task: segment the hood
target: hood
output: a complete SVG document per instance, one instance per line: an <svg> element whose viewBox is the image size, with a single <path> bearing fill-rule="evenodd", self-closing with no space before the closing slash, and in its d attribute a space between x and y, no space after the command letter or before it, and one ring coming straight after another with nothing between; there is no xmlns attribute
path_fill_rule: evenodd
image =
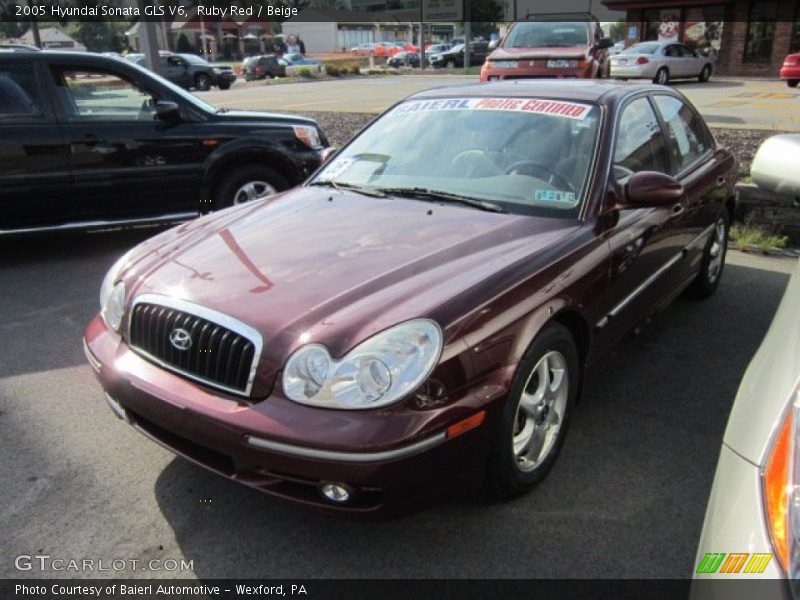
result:
<svg viewBox="0 0 800 600"><path fill-rule="evenodd" d="M318 124L312 119L296 115L288 114L243 110L226 110L225 112L215 113L216 117L223 121L250 122L263 122L267 121L274 122L284 122L287 124L305 124L315 126Z"/></svg>
<svg viewBox="0 0 800 600"><path fill-rule="evenodd" d="M579 46L561 47L521 48L498 48L489 56L488 60L540 59L585 59L588 45L577 45Z"/></svg>
<svg viewBox="0 0 800 600"><path fill-rule="evenodd" d="M435 318L448 334L448 327L498 293L498 283L491 280L508 266L524 261L526 272L531 272L530 256L557 242L578 225L575 221L491 213L454 205L445 206L410 199L369 197L320 188L302 188L274 198L241 206L184 226L183 230L146 243L132 257L132 266L124 275L130 299L142 293L169 295L223 312L261 331L265 343L258 378L265 388L294 349L311 340L325 344L336 357L372 335L403 320L420 317Z"/></svg>

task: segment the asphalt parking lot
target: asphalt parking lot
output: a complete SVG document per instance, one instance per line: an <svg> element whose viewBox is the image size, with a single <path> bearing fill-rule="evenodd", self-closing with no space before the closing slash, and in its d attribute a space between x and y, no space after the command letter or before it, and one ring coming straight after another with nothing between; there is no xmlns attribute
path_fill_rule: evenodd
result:
<svg viewBox="0 0 800 600"><path fill-rule="evenodd" d="M5 450L0 466L0 536L7 551L0 570L1 577L55 577L64 572L16 571L14 555L42 553L68 559L192 559L192 573L123 571L113 575L193 577L365 577L630 577L678 578L687 576L693 568L694 554L727 415L742 373L769 325L794 264L792 260L752 257L732 252L718 294L703 304L680 299L639 335L630 339L588 377L583 403L578 407L561 457L545 483L535 493L508 503L490 503L477 491L409 516L388 522L364 523L335 519L272 503L250 490L206 472L156 446L111 415L80 347L83 328L98 308L98 290L105 271L127 248L153 234L153 229L0 240L0 340L0 434Z"/></svg>
<svg viewBox="0 0 800 600"><path fill-rule="evenodd" d="M230 90L199 93L200 97L216 105L233 109L244 109L299 111L325 111L379 113L406 96L430 88L465 84L477 82L477 76L431 74L427 75L378 76L274 85L264 85L258 81L247 85L240 81ZM714 78L709 82L679 81L672 84L693 102L710 126L781 131L800 131L800 90L788 88L784 82L777 80L750 80L727 78Z"/></svg>

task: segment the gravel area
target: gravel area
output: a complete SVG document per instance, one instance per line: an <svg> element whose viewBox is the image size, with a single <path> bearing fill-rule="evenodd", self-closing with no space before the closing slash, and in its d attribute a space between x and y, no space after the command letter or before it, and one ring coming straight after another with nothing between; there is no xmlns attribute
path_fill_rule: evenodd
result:
<svg viewBox="0 0 800 600"><path fill-rule="evenodd" d="M756 150L762 141L771 136L782 132L776 131L722 128L711 128L718 143L731 149L737 157L739 161L741 180L749 174L749 168ZM366 113L319 112L296 113L316 119L328 136L331 143L335 146L340 147L351 137L374 119L378 115Z"/></svg>

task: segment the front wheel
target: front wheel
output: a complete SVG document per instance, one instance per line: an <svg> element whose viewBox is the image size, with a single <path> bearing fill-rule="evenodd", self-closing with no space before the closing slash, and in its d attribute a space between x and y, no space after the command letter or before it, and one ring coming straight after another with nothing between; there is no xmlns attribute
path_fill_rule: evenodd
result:
<svg viewBox="0 0 800 600"><path fill-rule="evenodd" d="M445 66L447 67L445 68L455 68L456 66L456 64L454 60L450 59L451 60L448 60Z"/></svg>
<svg viewBox="0 0 800 600"><path fill-rule="evenodd" d="M703 83L709 81L710 77L711 77L712 69L710 65L706 64L701 71L698 77L699 82Z"/></svg>
<svg viewBox="0 0 800 600"><path fill-rule="evenodd" d="M724 266L727 248L728 230L728 213L724 208L714 225L713 231L704 249L700 267L700 271L687 290L689 296L696 299L705 299L713 295L719 284Z"/></svg>
<svg viewBox="0 0 800 600"><path fill-rule="evenodd" d="M787 83L788 87L792 88L796 88L800 82L800 80L787 80Z"/></svg>
<svg viewBox="0 0 800 600"><path fill-rule="evenodd" d="M654 83L662 85L666 85L669 81L669 73L667 67L661 67L657 72L653 79Z"/></svg>
<svg viewBox="0 0 800 600"><path fill-rule="evenodd" d="M231 85L231 83L227 82L225 83L220 83L218 86L219 89L224 91L230 89Z"/></svg>
<svg viewBox="0 0 800 600"><path fill-rule="evenodd" d="M580 364L577 348L570 332L562 324L550 323L538 334L520 363L504 408L500 427L487 463L486 482L489 492L496 497L507 498L527 493L544 479L555 461L567 432L570 415L578 394L580 378Z"/></svg>
<svg viewBox="0 0 800 600"><path fill-rule="evenodd" d="M219 209L272 195L289 187L288 183L284 177L270 168L258 165L252 165L239 168L226 177L218 187L215 199L215 207Z"/></svg>
<svg viewBox="0 0 800 600"><path fill-rule="evenodd" d="M211 82L210 77L204 73L200 73L195 75L194 82L194 86L196 90L201 91L205 91L209 90L211 86Z"/></svg>

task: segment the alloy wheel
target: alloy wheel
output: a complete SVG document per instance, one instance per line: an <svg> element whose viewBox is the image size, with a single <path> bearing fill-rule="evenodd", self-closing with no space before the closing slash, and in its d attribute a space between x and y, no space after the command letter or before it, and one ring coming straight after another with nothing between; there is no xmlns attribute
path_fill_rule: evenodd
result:
<svg viewBox="0 0 800 600"><path fill-rule="evenodd" d="M233 196L233 204L235 205L274 194L278 191L272 185L264 181L251 181L240 186Z"/></svg>
<svg viewBox="0 0 800 600"><path fill-rule="evenodd" d="M714 230L712 243L709 249L709 260L707 270L707 276L709 283L714 283L718 278L722 268L724 257L724 250L726 243L726 230L724 221L721 219L716 222Z"/></svg>

